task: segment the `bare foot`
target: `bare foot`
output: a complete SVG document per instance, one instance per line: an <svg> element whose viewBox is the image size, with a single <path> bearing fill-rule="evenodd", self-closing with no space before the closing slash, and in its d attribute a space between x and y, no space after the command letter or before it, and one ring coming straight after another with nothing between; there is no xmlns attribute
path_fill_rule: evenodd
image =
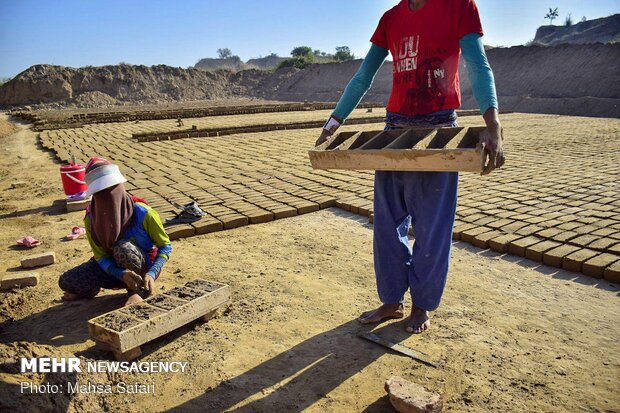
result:
<svg viewBox="0 0 620 413"><path fill-rule="evenodd" d="M128 306L143 301L142 297L138 294L136 293L132 293L134 294L131 294L125 303L124 306Z"/></svg>
<svg viewBox="0 0 620 413"><path fill-rule="evenodd" d="M423 310L413 306L412 308L410 317L407 324L406 331L412 333L419 334L426 330L430 327L430 322L429 315L428 311Z"/></svg>
<svg viewBox="0 0 620 413"><path fill-rule="evenodd" d="M379 307L373 310L368 311L363 313L358 319L359 322L363 324L369 324L378 323L386 319L398 319L404 317L404 309L403 304L384 304Z"/></svg>

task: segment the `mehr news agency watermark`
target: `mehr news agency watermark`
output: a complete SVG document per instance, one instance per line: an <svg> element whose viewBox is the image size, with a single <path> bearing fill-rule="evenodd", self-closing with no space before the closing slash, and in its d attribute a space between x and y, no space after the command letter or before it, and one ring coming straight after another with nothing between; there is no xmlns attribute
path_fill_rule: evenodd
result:
<svg viewBox="0 0 620 413"><path fill-rule="evenodd" d="M84 371L91 373L139 373L143 374L156 373L186 373L188 368L188 362L160 362L156 361L148 362L88 361L84 362L78 358L58 358L43 357L39 358L20 358L21 373L80 373ZM95 383L89 380L82 382L78 381L69 381L64 384L54 384L48 383L38 384L27 381L20 382L20 393L25 394L58 394L63 393L72 394L79 393L102 394L156 394L155 383L129 383L121 381L113 383Z"/></svg>

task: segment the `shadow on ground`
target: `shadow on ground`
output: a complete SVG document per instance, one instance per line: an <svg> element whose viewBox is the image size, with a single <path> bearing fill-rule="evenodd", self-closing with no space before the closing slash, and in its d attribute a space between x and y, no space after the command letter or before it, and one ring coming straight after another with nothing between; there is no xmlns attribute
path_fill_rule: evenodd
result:
<svg viewBox="0 0 620 413"><path fill-rule="evenodd" d="M372 327L360 325L355 319L333 329L316 335L287 350L234 378L221 382L218 386L191 400L169 411L174 412L213 411L255 412L260 411L273 411L275 405L279 411L300 412L311 406L347 380L369 366L380 357L390 350L357 337L357 333L371 331ZM411 336L404 329L401 321L376 328L374 332L394 342L399 342ZM387 398L381 398L363 411L367 413L392 411ZM296 395L295 400L291 401L290 395Z"/></svg>

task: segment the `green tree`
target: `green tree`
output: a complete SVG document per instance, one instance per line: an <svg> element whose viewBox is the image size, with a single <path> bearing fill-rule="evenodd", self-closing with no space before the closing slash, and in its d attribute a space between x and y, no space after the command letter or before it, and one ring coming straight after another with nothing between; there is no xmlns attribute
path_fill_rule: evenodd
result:
<svg viewBox="0 0 620 413"><path fill-rule="evenodd" d="M301 46L294 48L291 52L291 56L296 57L314 56L313 55L313 51L311 47L305 46Z"/></svg>
<svg viewBox="0 0 620 413"><path fill-rule="evenodd" d="M566 18L565 21L565 26L569 27L573 25L572 14L573 13L569 13Z"/></svg>
<svg viewBox="0 0 620 413"><path fill-rule="evenodd" d="M550 21L551 26L553 24L553 20L557 18L559 16L559 12L557 6L555 9L549 8L549 11L545 17L543 18L551 20Z"/></svg>
<svg viewBox="0 0 620 413"><path fill-rule="evenodd" d="M221 48L217 50L218 55L220 59L228 59L232 57L232 51L228 48Z"/></svg>
<svg viewBox="0 0 620 413"><path fill-rule="evenodd" d="M347 46L339 46L341 47L336 47L336 52L334 56L335 60L343 62L346 61L353 60L354 56L351 52L349 47Z"/></svg>

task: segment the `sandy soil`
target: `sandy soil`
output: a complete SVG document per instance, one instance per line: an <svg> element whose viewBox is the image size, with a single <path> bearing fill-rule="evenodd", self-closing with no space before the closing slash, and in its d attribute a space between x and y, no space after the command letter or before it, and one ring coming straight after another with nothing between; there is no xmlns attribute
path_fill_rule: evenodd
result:
<svg viewBox="0 0 620 413"><path fill-rule="evenodd" d="M433 316L432 328L426 335L408 336L399 320L376 327L379 334L431 355L440 365L436 370L357 338L357 333L371 330L354 321L358 313L377 304L372 266L372 229L365 219L335 209L175 242L172 258L158 286L166 290L200 276L232 285L233 305L209 323L195 322L143 347L143 361L189 361L188 374L20 374L16 358L46 356L109 359L109 355L95 350L86 330L86 320L121 305L125 295L110 290L93 300L64 304L59 301L58 275L91 256L86 240L63 242L62 237L81 222L82 212L64 213L58 167L49 154L36 148L34 135L26 129L4 140L0 165L0 244L4 248L0 260L0 276L18 270L20 257L28 253L13 246L16 238L30 233L45 243L35 251L55 250L59 262L38 270L42 280L38 286L0 293L0 410L27 411L163 411L250 411L382 412L391 410L382 385L390 375L401 375L445 396L447 411L598 412L620 411L620 396L616 389L620 373L619 286L514 258L456 243L446 293L441 307ZM155 395L19 395L19 382L26 379L41 383L92 382L155 383Z"/></svg>

